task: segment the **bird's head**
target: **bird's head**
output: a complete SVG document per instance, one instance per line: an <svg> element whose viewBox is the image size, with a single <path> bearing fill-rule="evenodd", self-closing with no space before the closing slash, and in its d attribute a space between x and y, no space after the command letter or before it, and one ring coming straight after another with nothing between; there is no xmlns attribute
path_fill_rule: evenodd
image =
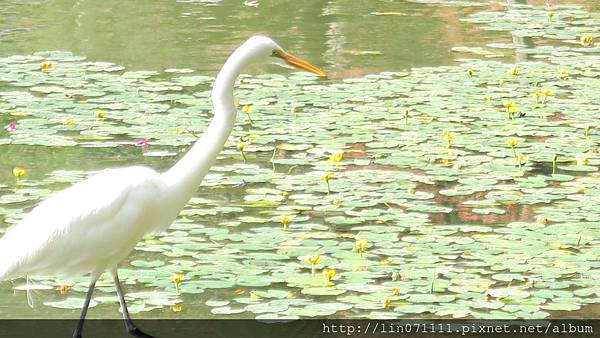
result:
<svg viewBox="0 0 600 338"><path fill-rule="evenodd" d="M256 35L248 39L240 48L240 49L245 51L246 56L249 60L258 61L272 60L278 63L284 62L284 64L316 74L322 77L327 76L324 71L317 67L288 53L272 39L268 37L260 35Z"/></svg>

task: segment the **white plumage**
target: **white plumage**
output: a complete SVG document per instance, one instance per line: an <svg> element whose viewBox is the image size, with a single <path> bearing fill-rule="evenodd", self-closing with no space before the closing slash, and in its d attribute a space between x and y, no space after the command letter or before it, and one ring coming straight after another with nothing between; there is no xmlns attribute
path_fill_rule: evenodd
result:
<svg viewBox="0 0 600 338"><path fill-rule="evenodd" d="M49 197L28 214L19 224L8 231L0 241L0 279L10 279L26 275L59 274L70 276L92 273L101 273L123 260L143 235L149 232L163 230L170 225L161 220L160 213L161 197L165 195L166 187L159 174L151 169L143 167L129 167L125 168L106 170Z"/></svg>

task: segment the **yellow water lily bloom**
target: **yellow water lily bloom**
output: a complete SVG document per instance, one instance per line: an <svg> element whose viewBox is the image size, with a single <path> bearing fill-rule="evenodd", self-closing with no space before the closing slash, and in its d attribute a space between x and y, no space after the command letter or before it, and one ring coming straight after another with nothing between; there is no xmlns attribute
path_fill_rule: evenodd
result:
<svg viewBox="0 0 600 338"><path fill-rule="evenodd" d="M316 255L311 255L306 257L305 259L309 264L314 265L318 264L321 260L321 256L318 254L314 254Z"/></svg>
<svg viewBox="0 0 600 338"><path fill-rule="evenodd" d="M42 72L46 72L52 70L54 68L54 64L50 62L42 62L44 63L40 64L40 69Z"/></svg>
<svg viewBox="0 0 600 338"><path fill-rule="evenodd" d="M510 102L504 102L503 105L508 113L512 113L513 114L517 112L518 111L518 107L517 104L512 101L508 101Z"/></svg>
<svg viewBox="0 0 600 338"><path fill-rule="evenodd" d="M510 138L505 141L505 144L512 148L515 148L518 144L519 143L517 139L515 138Z"/></svg>
<svg viewBox="0 0 600 338"><path fill-rule="evenodd" d="M576 154L575 160L577 164L577 166L583 166L588 164L589 163L589 159L587 155L585 154L578 154L577 156Z"/></svg>
<svg viewBox="0 0 600 338"><path fill-rule="evenodd" d="M514 76L518 76L520 74L520 70L518 66L514 66L516 67L511 68L508 73L510 75Z"/></svg>
<svg viewBox="0 0 600 338"><path fill-rule="evenodd" d="M550 97L550 96L554 96L554 94L552 90L553 89L543 89L542 92L543 96Z"/></svg>
<svg viewBox="0 0 600 338"><path fill-rule="evenodd" d="M518 153L517 160L519 162L523 162L527 160L528 158L528 156L524 154L520 153L519 155Z"/></svg>
<svg viewBox="0 0 600 338"><path fill-rule="evenodd" d="M329 194L331 192L330 187L329 181L333 178L334 178L334 176L333 172L330 171L321 176L321 179L325 181L327 186L327 193Z"/></svg>
<svg viewBox="0 0 600 338"><path fill-rule="evenodd" d="M331 162L338 163L342 161L344 154L343 152L337 152L330 155L329 159Z"/></svg>
<svg viewBox="0 0 600 338"><path fill-rule="evenodd" d="M448 149L451 145L451 143L454 138L454 133L448 130L443 130L442 135L442 139L446 141L447 143L447 144Z"/></svg>
<svg viewBox="0 0 600 338"><path fill-rule="evenodd" d="M252 113L254 109L254 104L244 104L242 107L242 112L248 114Z"/></svg>
<svg viewBox="0 0 600 338"><path fill-rule="evenodd" d="M305 261L310 264L311 264L311 274L314 278L315 274L315 267L321 260L321 256L318 254L314 254L316 255L307 256L305 257Z"/></svg>
<svg viewBox="0 0 600 338"><path fill-rule="evenodd" d="M186 276L182 273L175 273L171 278L171 280L175 283L176 293L179 294L179 286L184 279L185 277Z"/></svg>
<svg viewBox="0 0 600 338"><path fill-rule="evenodd" d="M361 257L363 256L367 249L368 242L367 238L361 238L356 240L353 246L353 251L354 251L358 252Z"/></svg>
<svg viewBox="0 0 600 338"><path fill-rule="evenodd" d="M183 273L175 273L171 278L174 283L180 283L184 280L185 276Z"/></svg>
<svg viewBox="0 0 600 338"><path fill-rule="evenodd" d="M442 139L449 142L453 140L454 138L454 133L448 130L443 130L442 135Z"/></svg>
<svg viewBox="0 0 600 338"><path fill-rule="evenodd" d="M238 150L243 151L245 149L246 143L240 140L237 144L237 146Z"/></svg>
<svg viewBox="0 0 600 338"><path fill-rule="evenodd" d="M100 109L96 111L96 116L101 119L105 118L106 114L106 112L107 111L101 110Z"/></svg>
<svg viewBox="0 0 600 338"><path fill-rule="evenodd" d="M505 85L506 81L502 79L501 78L498 82L498 87L503 87Z"/></svg>
<svg viewBox="0 0 600 338"><path fill-rule="evenodd" d="M446 158L440 160L440 163L446 166L452 166L453 164L452 160L448 159L444 159Z"/></svg>
<svg viewBox="0 0 600 338"><path fill-rule="evenodd" d="M68 125L71 126L75 125L75 121L72 117L71 119L69 119L63 122L64 125Z"/></svg>
<svg viewBox="0 0 600 338"><path fill-rule="evenodd" d="M385 298L382 302L383 306L386 308L390 307L392 303L391 299L387 298Z"/></svg>
<svg viewBox="0 0 600 338"><path fill-rule="evenodd" d="M331 281L334 277L336 274L336 270L332 268L325 268L327 269L323 269L323 275L328 279L326 280Z"/></svg>
<svg viewBox="0 0 600 338"><path fill-rule="evenodd" d="M559 71L559 76L561 79L565 79L568 78L569 74L569 69L567 68L561 68Z"/></svg>
<svg viewBox="0 0 600 338"><path fill-rule="evenodd" d="M12 171L13 176L17 178L18 179L22 177L26 174L26 169L21 167L14 167Z"/></svg>
<svg viewBox="0 0 600 338"><path fill-rule="evenodd" d="M329 181L330 179L334 178L334 176L333 172L330 171L325 174L321 176L321 179L325 181Z"/></svg>
<svg viewBox="0 0 600 338"><path fill-rule="evenodd" d="M293 219L293 216L287 215L283 215L282 217L281 215L280 221L283 225L285 230L287 228L289 224Z"/></svg>
<svg viewBox="0 0 600 338"><path fill-rule="evenodd" d="M471 77L474 75L475 71L474 69L469 67L467 70L467 74L470 78Z"/></svg>
<svg viewBox="0 0 600 338"><path fill-rule="evenodd" d="M176 304L171 307L172 312L177 313L182 311L183 310L183 306L180 304Z"/></svg>
<svg viewBox="0 0 600 338"><path fill-rule="evenodd" d="M586 35L588 36L584 36L580 37L580 41L581 45L585 47L589 47L593 45L594 41L594 37L592 36Z"/></svg>

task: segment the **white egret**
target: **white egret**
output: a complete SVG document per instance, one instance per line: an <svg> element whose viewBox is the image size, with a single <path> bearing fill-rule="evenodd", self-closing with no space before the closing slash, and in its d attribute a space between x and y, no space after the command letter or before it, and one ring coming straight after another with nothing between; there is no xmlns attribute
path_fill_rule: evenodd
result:
<svg viewBox="0 0 600 338"><path fill-rule="evenodd" d="M246 66L257 61L265 61L271 58L283 60L288 64L321 76L326 76L322 70L285 52L276 42L266 36L253 36L233 52L217 75L211 95L214 108L214 117L204 133L191 148L172 168L161 174L147 167L135 166L106 170L51 196L36 207L0 239L0 281L28 275L57 274L68 276L90 274L91 279L78 324L72 337L81 338L83 324L96 282L103 272L108 272L113 277L127 331L136 337L152 337L137 329L130 319L117 273L117 264L127 257L138 241L147 233L163 231L171 224L195 192L228 138L234 126L236 114L233 97L233 88L237 77Z"/></svg>

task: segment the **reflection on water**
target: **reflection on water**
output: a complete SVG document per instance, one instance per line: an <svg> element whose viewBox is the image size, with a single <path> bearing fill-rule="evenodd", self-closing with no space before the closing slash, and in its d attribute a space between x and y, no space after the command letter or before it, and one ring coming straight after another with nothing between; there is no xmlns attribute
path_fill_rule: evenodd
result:
<svg viewBox="0 0 600 338"><path fill-rule="evenodd" d="M245 6L239 1L216 2L179 1L81 1L52 0L0 5L0 12L19 14L0 18L0 55L25 54L43 50L68 50L95 60L111 61L133 69L161 69L173 67L185 67L209 74L217 70L233 48L252 34L260 33L272 36L286 48L322 66L335 76L354 76L386 70L399 70L416 66L447 64L455 57L449 49L454 46L474 44L499 34L477 31L473 26L462 24L459 19L473 9L426 6L401 2L317 1L309 5L300 1L261 2L258 8ZM403 15L375 16L372 12L395 12Z"/></svg>

